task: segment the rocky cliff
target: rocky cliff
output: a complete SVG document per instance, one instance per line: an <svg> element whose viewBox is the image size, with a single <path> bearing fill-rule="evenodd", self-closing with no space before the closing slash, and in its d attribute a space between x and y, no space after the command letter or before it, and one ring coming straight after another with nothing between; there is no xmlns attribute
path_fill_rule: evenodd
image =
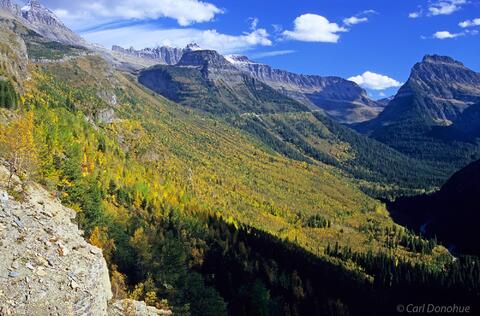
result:
<svg viewBox="0 0 480 316"><path fill-rule="evenodd" d="M51 40L75 46L88 46L87 42L64 25L62 21L50 10L44 6L37 0L30 0L21 8L10 0L0 0L0 9L9 13L20 20L24 24L41 35Z"/></svg>
<svg viewBox="0 0 480 316"><path fill-rule="evenodd" d="M5 192L5 187L0 187L0 247L1 251L0 262L0 315L171 315L170 311L160 311L154 308L147 307L144 303L131 301L111 301L112 295L107 266L101 250L87 243L82 237L82 233L74 222L75 211L62 206L61 202L37 184L31 184L19 202ZM6 183L7 175L5 168L0 166L0 183Z"/></svg>
<svg viewBox="0 0 480 316"><path fill-rule="evenodd" d="M274 69L268 65L254 62L243 56L237 56L231 55L226 57L235 67L247 73L253 77L269 85L279 91L309 106L314 109L322 109L332 117L341 122L346 123L354 123L368 120L374 118L383 110L384 106L373 101L369 98L365 90L355 83L339 77L330 76L326 77L311 75L305 75L293 73L284 70Z"/></svg>
<svg viewBox="0 0 480 316"><path fill-rule="evenodd" d="M112 51L115 52L134 57L145 59L151 61L155 63L169 65L176 65L183 55L184 49L179 48L165 47L146 48L141 50L136 50L132 47L127 49L116 45L112 46Z"/></svg>

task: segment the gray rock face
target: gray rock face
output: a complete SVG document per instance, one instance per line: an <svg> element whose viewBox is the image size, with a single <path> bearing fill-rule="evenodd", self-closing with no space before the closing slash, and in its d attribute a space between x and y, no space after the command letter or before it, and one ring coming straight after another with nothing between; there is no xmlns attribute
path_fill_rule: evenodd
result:
<svg viewBox="0 0 480 316"><path fill-rule="evenodd" d="M25 202L19 202L4 198L0 201L0 277L0 315L107 315L107 304L112 296L107 266L100 249L90 245L82 237L78 227L71 221L75 216L75 212L62 206L59 201L55 199L38 185L32 185L28 190ZM0 166L0 177L3 182L7 174L6 170Z"/></svg>
<svg viewBox="0 0 480 316"><path fill-rule="evenodd" d="M123 316L127 315L132 316L168 316L173 315L172 311L168 310L160 310L153 307L149 307L143 302L135 301L126 299L126 300L117 301L109 306L108 315L111 316Z"/></svg>
<svg viewBox="0 0 480 316"><path fill-rule="evenodd" d="M382 106L369 99L365 90L360 87L355 83L339 77L325 77L310 75L303 75L275 69L265 64L257 63L250 61L246 56L227 56L227 58L234 66L283 93L298 100L314 109L318 108L322 109L328 114L339 121L346 123L352 123L359 122L371 119L375 117L383 110Z"/></svg>
<svg viewBox="0 0 480 316"><path fill-rule="evenodd" d="M51 10L40 4L40 2L36 0L30 0L21 8L19 7L10 0L0 0L0 8L9 12L21 20L25 25L48 39L66 44L77 46L87 46L86 41L69 29L63 23Z"/></svg>
<svg viewBox="0 0 480 316"><path fill-rule="evenodd" d="M117 45L112 46L112 51L124 55L142 59L148 62L147 64L152 61L156 64L171 65L176 65L181 59L184 53L202 50L199 45L195 43L191 43L184 48L176 48L165 46L158 46L154 48L147 48L140 50L136 50L132 47L127 49Z"/></svg>
<svg viewBox="0 0 480 316"><path fill-rule="evenodd" d="M171 311L149 307L143 302L126 300L118 301L113 300L107 265L100 249L89 244L83 238L82 233L73 221L77 212L65 207L56 199L37 184L31 184L28 189L23 202L18 202L13 199L0 186L0 315L93 315L103 316L136 315L141 316L172 315ZM0 184L7 183L8 171L0 164ZM19 180L15 177L17 184Z"/></svg>
<svg viewBox="0 0 480 316"><path fill-rule="evenodd" d="M181 59L176 65L180 67L194 67L200 69L202 73L208 80L221 81L230 84L243 83L245 79L245 76L243 72L233 65L223 56L217 52L212 50L202 50L189 48L191 49L186 49Z"/></svg>
<svg viewBox="0 0 480 316"><path fill-rule="evenodd" d="M401 89L396 97L401 97L405 95L412 94L421 93L431 98L435 98L449 103L460 110L480 101L480 74L469 69L460 62L446 56L430 55L426 55L421 63L417 63L413 68L409 80Z"/></svg>
<svg viewBox="0 0 480 316"><path fill-rule="evenodd" d="M461 114L471 106L480 102L480 74L469 69L460 62L446 56L428 55L413 67L409 79L401 88L384 112L376 119L368 123L366 127L372 130L405 121L418 121L427 126L442 126L454 124Z"/></svg>
<svg viewBox="0 0 480 316"><path fill-rule="evenodd" d="M173 65L177 64L183 55L184 49L179 48L165 47L146 48L141 50L136 50L132 47L128 49L126 49L116 45L112 46L112 51L127 55L145 59L152 60L160 64Z"/></svg>

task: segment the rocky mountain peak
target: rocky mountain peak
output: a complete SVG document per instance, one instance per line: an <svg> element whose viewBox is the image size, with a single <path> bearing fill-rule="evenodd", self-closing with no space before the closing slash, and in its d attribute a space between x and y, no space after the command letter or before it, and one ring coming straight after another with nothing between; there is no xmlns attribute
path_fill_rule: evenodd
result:
<svg viewBox="0 0 480 316"><path fill-rule="evenodd" d="M228 60L216 51L212 50L186 50L178 63L179 66L188 66L205 68L206 67L213 67L217 68L219 67L232 68L233 66L227 61Z"/></svg>
<svg viewBox="0 0 480 316"><path fill-rule="evenodd" d="M186 46L185 51L195 51L202 50L202 48L196 43L191 43Z"/></svg>
<svg viewBox="0 0 480 316"><path fill-rule="evenodd" d="M0 9L6 11L14 16L16 16L20 15L20 7L17 5L11 0L0 0Z"/></svg>
<svg viewBox="0 0 480 316"><path fill-rule="evenodd" d="M18 20L27 27L50 40L74 46L88 46L87 42L68 28L63 23L53 12L43 5L37 0L30 0L21 8L11 0L0 0L0 8L7 11L13 18Z"/></svg>
<svg viewBox="0 0 480 316"><path fill-rule="evenodd" d="M13 7L13 4L11 0L0 0L0 8L9 9Z"/></svg>
<svg viewBox="0 0 480 316"><path fill-rule="evenodd" d="M26 3L26 5L21 8L21 13L23 18L30 22L36 22L52 26L56 25L60 26L65 27L62 21L50 10L44 6L37 0L31 0Z"/></svg>
<svg viewBox="0 0 480 316"><path fill-rule="evenodd" d="M480 103L480 74L466 67L460 62L450 57L435 55L427 55L413 67L409 79L399 90L395 97L378 118L367 123L358 129L365 131L375 131L376 135L386 134L385 130L390 126L399 126L407 122L415 122L415 126L419 129L434 126L448 126L455 125L458 119L463 117L463 120L468 121L462 113L469 113L468 109L474 105Z"/></svg>
<svg viewBox="0 0 480 316"><path fill-rule="evenodd" d="M463 63L457 61L452 58L447 56L435 55L425 55L422 61L424 63L440 64L444 64L454 66L454 65L464 67Z"/></svg>
<svg viewBox="0 0 480 316"><path fill-rule="evenodd" d="M457 61L450 57L435 55L428 55L423 58L422 62L416 64L413 68L409 79L406 85L400 90L400 94L407 92L412 93L419 90L423 94L433 95L437 98L455 100L462 102L477 102L480 95L480 74L464 66L461 62Z"/></svg>
<svg viewBox="0 0 480 316"><path fill-rule="evenodd" d="M248 64L256 64L256 63L250 60L247 56L239 55L226 55L225 58L231 63L235 65L236 64L243 64L241 63Z"/></svg>

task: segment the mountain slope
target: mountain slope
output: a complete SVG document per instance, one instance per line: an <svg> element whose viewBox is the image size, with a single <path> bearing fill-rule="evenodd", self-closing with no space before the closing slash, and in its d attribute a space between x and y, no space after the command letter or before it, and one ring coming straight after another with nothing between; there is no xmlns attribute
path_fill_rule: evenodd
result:
<svg viewBox="0 0 480 316"><path fill-rule="evenodd" d="M456 173L442 186L441 190L431 195L406 198L401 198L389 207L404 223L414 226L415 229L420 230L425 234L432 236L436 235L457 251L464 252L476 255L480 255L480 248L477 241L476 233L480 215L478 205L478 196L480 196L480 161L476 161Z"/></svg>
<svg viewBox="0 0 480 316"><path fill-rule="evenodd" d="M337 77L324 77L309 75L301 75L277 69L273 69L268 65L253 62L244 56L228 56L227 59L237 68L247 73L254 78L265 83L286 95L291 97L308 106L313 109L321 109L330 116L336 120L343 123L356 123L372 119L375 117L383 110L383 106L369 99L365 90L359 87L356 83Z"/></svg>
<svg viewBox="0 0 480 316"><path fill-rule="evenodd" d="M21 84L22 100L15 109L0 109L1 132L17 136L16 121L26 115L35 119L28 131L34 137L38 159L36 179L56 193L63 202L76 210L78 222L91 243L102 247L117 295L127 295L161 307L169 303L176 315L194 315L207 314L257 315L259 310L269 313L338 315L347 312L353 315L384 315L393 310L399 300L426 299L431 295L440 301L447 297L474 300L478 295L478 261L464 260L453 261L446 249L431 241L420 238L392 222L381 203L362 193L355 182L338 169L318 161L300 162L280 154L229 122L228 118L239 119L239 115L215 116L192 110L158 96L138 84L136 78L115 69L110 60L92 52L80 56L63 45L56 45L66 57L42 62L26 60L29 80ZM265 93L263 84L245 87L244 76L230 68L206 69L200 66L217 59L213 54L206 54L207 59L192 57L185 69L194 69L207 85L229 78L228 87L240 86L254 109L258 102L262 116L274 115L314 115L309 112L279 112L284 106L300 106L292 99L289 104L261 103ZM311 125L298 124L295 129L303 138L310 133L331 133L323 129L311 129ZM26 47L39 38L14 33ZM241 113L241 108L232 106L232 113Z"/></svg>
<svg viewBox="0 0 480 316"><path fill-rule="evenodd" d="M373 183L377 182L387 187L385 191L401 191L407 188L428 188L440 184L441 179L448 177L437 166L420 163L401 154L375 141L359 135L315 110L311 110L305 105L288 97L246 73L237 69L222 56L214 51L192 51L184 54L177 66L157 66L141 71L137 80L143 85L171 100L201 111L211 113L226 120L234 126L242 128L274 150L296 160L305 161L318 161L339 167L358 179L366 180ZM370 187L368 192L384 191L378 187L372 190L371 184L363 183L364 187Z"/></svg>
<svg viewBox="0 0 480 316"><path fill-rule="evenodd" d="M21 8L10 0L3 0L0 3L0 9L8 12L13 16L17 18L30 29L53 41L75 46L85 46L87 45L86 41L65 26L61 20L50 10L44 6L37 0L30 0Z"/></svg>
<svg viewBox="0 0 480 316"><path fill-rule="evenodd" d="M416 64L413 68L409 79L384 111L376 119L356 125L356 129L412 157L442 163L453 172L452 167L458 169L479 157L480 150L476 142L455 141L454 135L448 135L450 131L455 132L455 127L457 122L468 120L469 108L480 101L480 74L469 69L459 62L449 57L426 55L422 62Z"/></svg>
<svg viewBox="0 0 480 316"><path fill-rule="evenodd" d="M236 68L217 52L209 50L199 50L185 52L176 66L158 66L142 71L139 76L139 82L156 92L176 102L180 102L198 109L216 114L254 114L293 111L307 111L308 108L289 98L278 93L271 87L245 74Z"/></svg>

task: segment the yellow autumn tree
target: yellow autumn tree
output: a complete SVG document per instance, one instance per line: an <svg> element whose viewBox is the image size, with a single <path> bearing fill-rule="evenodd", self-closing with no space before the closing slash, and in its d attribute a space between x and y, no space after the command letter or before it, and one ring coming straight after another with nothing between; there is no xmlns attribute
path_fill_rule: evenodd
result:
<svg viewBox="0 0 480 316"><path fill-rule="evenodd" d="M14 175L18 176L22 179L28 179L36 169L37 163L37 153L33 133L34 121L32 112L27 112L14 120L0 130L0 151L1 155L6 162L10 173L9 182L10 187Z"/></svg>
<svg viewBox="0 0 480 316"><path fill-rule="evenodd" d="M106 260L110 265L111 259L113 253L115 249L115 245L114 240L109 238L107 231L108 231L106 227L95 227L93 230L89 239L89 243L101 249Z"/></svg>

